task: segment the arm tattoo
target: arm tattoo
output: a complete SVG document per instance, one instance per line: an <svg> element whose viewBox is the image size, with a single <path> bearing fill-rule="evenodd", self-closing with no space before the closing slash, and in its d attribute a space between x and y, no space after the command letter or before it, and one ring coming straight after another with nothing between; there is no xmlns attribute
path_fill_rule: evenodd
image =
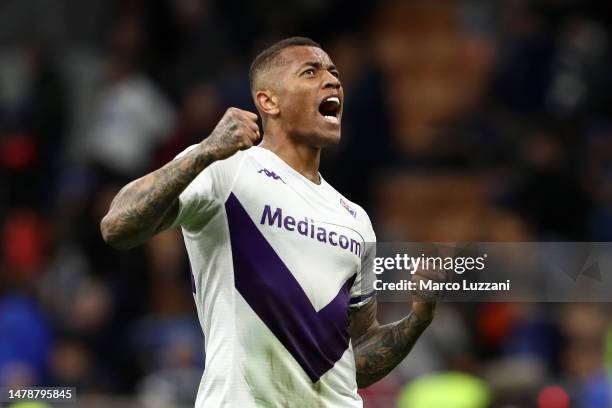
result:
<svg viewBox="0 0 612 408"><path fill-rule="evenodd" d="M100 226L104 240L112 246L122 250L136 246L155 234L169 227L177 216L179 204L178 199L180 194L200 172L213 162L233 155L236 151L250 147L258 135L256 115L233 108L229 108L217 125L210 136L183 157L167 164L161 168L124 186L114 199L108 214L103 219Z"/></svg>
<svg viewBox="0 0 612 408"><path fill-rule="evenodd" d="M174 220L178 211L178 196L200 172L214 161L214 156L200 145L184 156L141 178L134 181L123 187L113 200L109 211L102 221L101 226L102 233L106 242L119 249L128 249L138 245L154 234L168 227Z"/></svg>
<svg viewBox="0 0 612 408"><path fill-rule="evenodd" d="M418 319L412 311L408 316L397 322L381 326L376 325L363 333L355 340L353 346L356 364L357 378L357 383L360 388L368 386L382 378L401 362L410 351L419 337L431 322ZM376 309L374 305L374 314Z"/></svg>

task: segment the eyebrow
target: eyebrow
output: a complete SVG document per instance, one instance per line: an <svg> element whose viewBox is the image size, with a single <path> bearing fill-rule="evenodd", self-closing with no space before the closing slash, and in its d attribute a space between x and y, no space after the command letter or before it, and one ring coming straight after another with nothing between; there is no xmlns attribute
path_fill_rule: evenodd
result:
<svg viewBox="0 0 612 408"><path fill-rule="evenodd" d="M321 62L317 61L307 61L300 66L300 70L307 66L311 66L317 69L323 69L323 66ZM337 67L333 64L330 64L327 68L327 70L330 70L337 71Z"/></svg>

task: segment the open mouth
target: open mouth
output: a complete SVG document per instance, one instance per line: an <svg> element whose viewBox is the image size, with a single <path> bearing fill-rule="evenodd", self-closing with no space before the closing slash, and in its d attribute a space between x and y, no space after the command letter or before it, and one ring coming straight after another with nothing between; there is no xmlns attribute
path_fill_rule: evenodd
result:
<svg viewBox="0 0 612 408"><path fill-rule="evenodd" d="M321 103L319 107L319 111L326 121L331 122L329 123L339 124L339 117L341 105L339 97L335 96L331 96L324 99Z"/></svg>

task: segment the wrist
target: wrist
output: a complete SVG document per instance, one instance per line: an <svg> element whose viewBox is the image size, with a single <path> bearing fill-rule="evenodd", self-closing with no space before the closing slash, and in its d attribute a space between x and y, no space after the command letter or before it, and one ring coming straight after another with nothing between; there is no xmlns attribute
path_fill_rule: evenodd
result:
<svg viewBox="0 0 612 408"><path fill-rule="evenodd" d="M216 144L210 142L210 137L200 142L197 149L197 154L207 165L215 161L220 160L224 158L221 152Z"/></svg>
<svg viewBox="0 0 612 408"><path fill-rule="evenodd" d="M424 324L430 324L434 317L435 307L435 303L423 302L414 302L412 305L412 313L415 319Z"/></svg>

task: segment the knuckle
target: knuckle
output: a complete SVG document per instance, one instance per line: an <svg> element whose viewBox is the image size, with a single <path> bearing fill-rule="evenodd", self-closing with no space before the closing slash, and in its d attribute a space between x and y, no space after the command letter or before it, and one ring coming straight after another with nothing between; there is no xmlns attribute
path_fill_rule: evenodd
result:
<svg viewBox="0 0 612 408"><path fill-rule="evenodd" d="M237 113L236 108L230 107L226 112L226 116L230 118L230 119L234 119L237 117Z"/></svg>

